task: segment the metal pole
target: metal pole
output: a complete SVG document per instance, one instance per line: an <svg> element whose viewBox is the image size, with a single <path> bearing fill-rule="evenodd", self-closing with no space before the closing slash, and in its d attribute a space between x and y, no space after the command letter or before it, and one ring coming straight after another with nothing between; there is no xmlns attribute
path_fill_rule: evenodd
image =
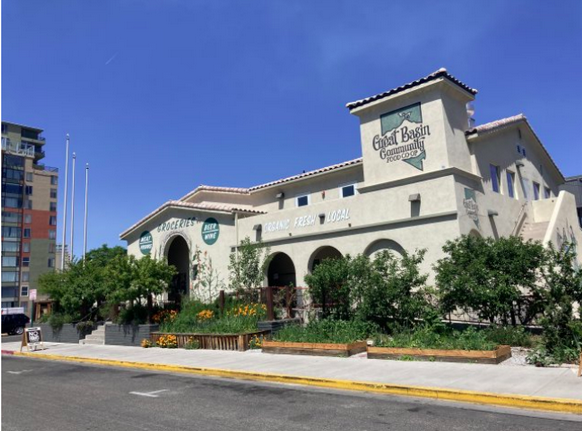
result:
<svg viewBox="0 0 582 431"><path fill-rule="evenodd" d="M70 252L71 260L74 259L74 212L75 190L75 174L76 158L76 154L77 153L73 152L72 171L72 184L71 207L71 218L70 239L71 243Z"/></svg>
<svg viewBox="0 0 582 431"><path fill-rule="evenodd" d="M87 250L87 231L88 209L88 192L89 170L89 165L90 164L86 163L85 176L85 192L84 225L84 230L83 253L83 261L85 261L85 257Z"/></svg>
<svg viewBox="0 0 582 431"><path fill-rule="evenodd" d="M61 271L64 271L65 260L66 236L67 208L68 181L68 171L69 149L69 134L66 135L66 156L65 171L64 198L63 215L62 232L61 255Z"/></svg>

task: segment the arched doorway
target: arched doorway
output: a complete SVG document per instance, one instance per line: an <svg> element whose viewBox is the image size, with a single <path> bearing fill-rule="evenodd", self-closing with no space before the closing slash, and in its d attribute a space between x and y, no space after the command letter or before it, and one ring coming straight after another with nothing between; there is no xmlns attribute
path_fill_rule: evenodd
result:
<svg viewBox="0 0 582 431"><path fill-rule="evenodd" d="M176 268L177 272L174 276L168 291L168 300L177 304L180 304L181 296L188 293L189 283L189 248L187 243L182 236L177 236L172 239L168 247L167 257L169 265L172 265Z"/></svg>
<svg viewBox="0 0 582 431"><path fill-rule="evenodd" d="M310 258L309 263L309 267L308 269L311 273L315 268L315 267L325 259L331 259L340 258L343 256L341 252L335 248L331 246L324 246L319 248L314 252Z"/></svg>
<svg viewBox="0 0 582 431"><path fill-rule="evenodd" d="M397 254L402 255L404 251L404 249L401 245L396 242L392 240L386 239L381 239L371 243L365 250L364 254L370 257L372 257L379 252L385 250L396 252Z"/></svg>
<svg viewBox="0 0 582 431"><path fill-rule="evenodd" d="M268 286L287 286L291 285L296 286L296 276L295 267L290 257L284 253L277 253L272 259L267 270Z"/></svg>

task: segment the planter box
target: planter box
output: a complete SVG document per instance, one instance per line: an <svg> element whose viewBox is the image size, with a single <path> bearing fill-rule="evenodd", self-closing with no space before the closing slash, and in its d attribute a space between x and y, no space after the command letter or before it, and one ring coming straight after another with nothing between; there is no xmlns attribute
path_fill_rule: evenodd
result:
<svg viewBox="0 0 582 431"><path fill-rule="evenodd" d="M35 326L41 327L43 341L50 342L71 343L78 344L80 339L84 339L86 335L90 334L93 330L87 329L83 331L79 330L76 325L71 323L65 324L60 328L55 330L47 323L42 323Z"/></svg>
<svg viewBox="0 0 582 431"><path fill-rule="evenodd" d="M150 339L155 344L160 337L164 335L175 335L177 339L178 348L183 348L191 339L198 340L199 344L199 349L220 350L245 351L249 349L249 344L252 338L256 336L262 338L270 334L270 331L259 331L250 333L236 334L211 334L189 333L172 333L152 332Z"/></svg>
<svg viewBox="0 0 582 431"><path fill-rule="evenodd" d="M105 326L105 345L139 346L143 338L150 339L152 333L159 330L159 324L127 325L120 325L107 323Z"/></svg>
<svg viewBox="0 0 582 431"><path fill-rule="evenodd" d="M262 346L263 353L286 354L308 355L321 356L335 356L348 357L352 355L366 351L366 341L357 342L346 344L316 343L286 342L270 341L264 340Z"/></svg>
<svg viewBox="0 0 582 431"><path fill-rule="evenodd" d="M492 364L497 364L511 357L511 347L503 345L497 347L497 349L489 351L473 350L447 350L427 349L405 348L397 348L377 347L367 346L368 359L399 359L403 356L409 356L414 359L423 360L430 360L448 362L462 362Z"/></svg>

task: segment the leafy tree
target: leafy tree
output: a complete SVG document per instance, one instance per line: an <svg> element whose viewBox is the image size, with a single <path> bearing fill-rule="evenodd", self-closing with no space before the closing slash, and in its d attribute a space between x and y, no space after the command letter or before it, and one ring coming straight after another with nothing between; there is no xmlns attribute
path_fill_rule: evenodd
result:
<svg viewBox="0 0 582 431"><path fill-rule="evenodd" d="M521 237L510 237L497 239L463 236L453 241L448 241L443 249L448 256L438 261L435 266L437 284L439 292L441 309L445 314L460 310L469 313L475 313L480 318L492 323L496 322L515 325L519 322L525 324L530 322L542 311L537 293L538 287L538 271L544 260L544 247L539 243L529 241L525 243Z"/></svg>
<svg viewBox="0 0 582 431"><path fill-rule="evenodd" d="M353 309L352 305L353 297L349 281L350 273L351 258L347 256L337 258L325 259L318 264L309 275L305 276L305 281L309 287L309 292L312 300L316 306L321 306L322 310L323 318L329 317L346 320L350 319L353 313Z"/></svg>
<svg viewBox="0 0 582 431"><path fill-rule="evenodd" d="M250 238L247 237L242 240L238 249L238 253L232 252L229 257L230 284L232 289L239 295L251 297L254 290L262 286L266 271L270 262L270 248L265 246L261 241L255 242L251 242Z"/></svg>
<svg viewBox="0 0 582 431"><path fill-rule="evenodd" d="M434 320L437 315L435 308L430 301L431 297L425 285L428 275L421 273L419 266L422 262L426 251L422 250L411 253L403 252L402 257L391 251L384 250L376 254L373 259L363 255L358 256L352 263L350 279L356 293L357 313L358 318L375 323L383 327L390 325L400 327L412 327L419 321Z"/></svg>

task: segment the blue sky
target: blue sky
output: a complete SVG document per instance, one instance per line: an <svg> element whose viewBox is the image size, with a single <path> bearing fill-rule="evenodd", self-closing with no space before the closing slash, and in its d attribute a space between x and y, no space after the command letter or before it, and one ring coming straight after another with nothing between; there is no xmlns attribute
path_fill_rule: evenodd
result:
<svg viewBox="0 0 582 431"><path fill-rule="evenodd" d="M2 119L43 128L47 140L45 164L64 169L64 136L69 132L78 162L75 250L82 251L83 164L91 163L89 247L119 244L118 234L168 199L177 199L198 185L250 186L361 156L357 118L350 115L344 104L413 81L442 67L480 92L475 103L477 124L524 112L565 176L582 174L582 147L579 128L582 122L582 3L578 1L441 1L390 2L382 1L283 1L111 0L90 1L3 0L2 5Z"/></svg>

